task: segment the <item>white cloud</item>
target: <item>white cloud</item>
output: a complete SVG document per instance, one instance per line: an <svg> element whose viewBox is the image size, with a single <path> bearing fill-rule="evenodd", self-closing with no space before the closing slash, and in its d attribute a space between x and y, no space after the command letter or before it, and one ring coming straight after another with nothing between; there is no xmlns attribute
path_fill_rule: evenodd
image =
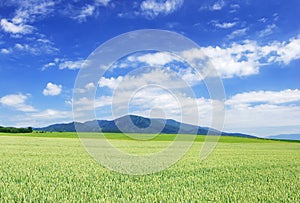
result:
<svg viewBox="0 0 300 203"><path fill-rule="evenodd" d="M259 37L260 37L262 38L272 34L277 27L275 24L269 24L271 25L267 25L267 27L263 30L262 30L258 33Z"/></svg>
<svg viewBox="0 0 300 203"><path fill-rule="evenodd" d="M224 0L219 0L214 3L209 5L204 5L200 7L200 10L208 10L213 11L222 10L222 9L225 5L225 4Z"/></svg>
<svg viewBox="0 0 300 203"><path fill-rule="evenodd" d="M264 23L268 21L268 18L264 17L263 17L259 19L258 18L258 22Z"/></svg>
<svg viewBox="0 0 300 203"><path fill-rule="evenodd" d="M150 65L151 66L159 66L164 65L177 59L179 59L167 52L156 52L158 53L154 53L144 54L140 56L132 56L128 57L128 59L130 62L134 62L136 61L146 63Z"/></svg>
<svg viewBox="0 0 300 203"><path fill-rule="evenodd" d="M210 10L220 10L225 6L225 2L223 0L219 0L213 4L210 8Z"/></svg>
<svg viewBox="0 0 300 203"><path fill-rule="evenodd" d="M300 91L297 89L293 90L287 89L288 90L276 91L260 91L246 92L234 95L225 102L227 106L225 123L226 129L230 129L233 131L262 135L267 135L278 134L278 128L283 127L287 128L290 126L299 126L300 120L300 106L296 104L300 101ZM260 130L265 128L269 128L269 131L265 130L264 134L258 134ZM286 130L285 133L289 133L293 131L292 127L290 130Z"/></svg>
<svg viewBox="0 0 300 203"><path fill-rule="evenodd" d="M190 88L190 85L194 85L197 76L191 68L183 69L176 71L166 68L152 68L140 72L134 73L124 76L125 77L120 76L116 78L108 78L102 77L99 81L99 87L107 87L112 90L117 90L126 94L126 92L138 89L144 86L153 85L158 85L163 87L167 87L169 89L173 91L177 91L184 90L184 88ZM193 76L190 75L193 74Z"/></svg>
<svg viewBox="0 0 300 203"><path fill-rule="evenodd" d="M24 49L26 45L24 46L18 43L16 45L15 43L15 48L16 48L20 50Z"/></svg>
<svg viewBox="0 0 300 203"><path fill-rule="evenodd" d="M39 52L39 50L35 48L30 46L31 45L25 44L21 44L17 43L16 45L15 43L15 50L27 52L34 54L38 54Z"/></svg>
<svg viewBox="0 0 300 203"><path fill-rule="evenodd" d="M95 0L96 4L100 4L101 5L106 6L112 1L110 0L96 0L96 2Z"/></svg>
<svg viewBox="0 0 300 203"><path fill-rule="evenodd" d="M291 39L287 42L280 42L282 43L277 42L273 43L270 47L271 50L271 48L275 49L271 51L276 51L278 55L278 57L274 57L274 61L279 62L283 62L284 64L288 64L291 62L289 61L295 60L300 58L300 48L299 50L300 44L300 35L299 35L296 37Z"/></svg>
<svg viewBox="0 0 300 203"><path fill-rule="evenodd" d="M214 47L210 46L197 49L186 50L180 54L190 62L191 62L195 59L203 58L203 53L209 57L211 62L214 67L223 78L230 78L236 76L246 76L255 74L259 73L259 69L264 66L269 65L276 63L282 64L289 64L292 60L296 60L300 58L300 36L289 39L288 41L280 42L275 41L270 43L266 45L258 45L257 41L252 41L246 40L241 43L233 43L226 47L220 47L218 46ZM204 66L202 75L206 76ZM193 64L196 66L199 64Z"/></svg>
<svg viewBox="0 0 300 203"><path fill-rule="evenodd" d="M6 19L2 18L0 23L2 28L5 32L16 34L27 34L32 32L33 31L33 27L28 25L22 24L15 24L11 22L10 22Z"/></svg>
<svg viewBox="0 0 300 203"><path fill-rule="evenodd" d="M113 90L113 89L117 88L119 84L123 79L123 77L121 76L116 77L118 78L112 78L114 77L109 78L101 77L98 84L100 88L101 87L107 87Z"/></svg>
<svg viewBox="0 0 300 203"><path fill-rule="evenodd" d="M95 87L94 83L91 82L87 84L86 83L85 88L88 90L96 88Z"/></svg>
<svg viewBox="0 0 300 203"><path fill-rule="evenodd" d="M237 23L235 22L225 22L221 23L216 23L214 24L216 27L226 29L234 27Z"/></svg>
<svg viewBox="0 0 300 203"><path fill-rule="evenodd" d="M48 82L46 87L43 91L43 95L48 96L48 95L51 96L55 96L60 94L62 90L62 85L57 85L50 82Z"/></svg>
<svg viewBox="0 0 300 203"><path fill-rule="evenodd" d="M77 106L76 111L81 111L93 108L94 106L98 108L104 107L110 109L112 106L114 111L114 116L118 115L120 116L128 113L127 111L128 104L134 107L130 109L130 113L148 116L152 109L162 109L168 118L180 119L181 110L184 109L182 112L185 116L185 122L193 123L198 121L192 115L196 115L195 107L197 111L197 103L199 103L199 112L201 109L201 118L204 124L209 120L208 115L210 112L207 106L211 106L210 101L203 98L195 99L194 101L192 91L187 81L193 82L195 74L190 79L190 70L176 72L166 69L159 68L132 75L127 75L123 77L119 76L118 78L101 78L99 84L100 87L106 87L110 88L112 95L110 96L104 96L98 97L94 103L85 97L77 99L76 104Z"/></svg>
<svg viewBox="0 0 300 203"><path fill-rule="evenodd" d="M67 60L63 58L55 58L54 60L46 64L42 67L42 70L46 70L48 68L55 66L57 66L60 70L67 69L73 70L83 68L87 66L88 65L88 61L86 60L77 60L71 61L73 60Z"/></svg>
<svg viewBox="0 0 300 203"><path fill-rule="evenodd" d="M243 36L247 33L248 29L249 28L241 28L243 29L239 29L234 31L226 37L229 39L233 39L237 37Z"/></svg>
<svg viewBox="0 0 300 203"><path fill-rule="evenodd" d="M74 91L76 93L86 93L90 91L95 90L96 87L94 83L93 82L89 82L91 83L87 83L83 88L75 88Z"/></svg>
<svg viewBox="0 0 300 203"><path fill-rule="evenodd" d="M12 20L13 23L17 24L21 24L29 22L34 22L38 18L44 17L54 11L54 9L55 1L49 0L47 1L20 1L18 5L19 8L16 10L15 15Z"/></svg>
<svg viewBox="0 0 300 203"><path fill-rule="evenodd" d="M45 120L54 120L55 123L56 122L55 119L65 118L69 118L69 120L72 120L72 112L70 111L64 111L51 109L47 109L45 110L40 112L34 113L30 116L35 119L40 119L44 121Z"/></svg>
<svg viewBox="0 0 300 203"><path fill-rule="evenodd" d="M237 12L237 11L240 7L240 5L238 4L231 4L230 7L232 10L228 11L231 13Z"/></svg>
<svg viewBox="0 0 300 203"><path fill-rule="evenodd" d="M77 61L64 61L59 64L59 69L71 69L69 70L79 69L83 67L84 67L85 63L85 60L79 60Z"/></svg>
<svg viewBox="0 0 300 203"><path fill-rule="evenodd" d="M253 103L260 103L277 104L281 104L293 102L300 101L300 90L296 89L295 90L285 89L287 90L277 91L279 92L273 91L257 91L247 92L235 95L228 100L226 102L227 105L243 105L245 104L249 106Z"/></svg>
<svg viewBox="0 0 300 203"><path fill-rule="evenodd" d="M32 106L25 103L28 98L28 95L26 95L19 93L21 94L12 94L4 96L0 98L0 103L3 105L8 106L20 111L27 112L32 112L37 110Z"/></svg>
<svg viewBox="0 0 300 203"><path fill-rule="evenodd" d="M2 48L0 51L0 53L4 54L8 54L12 53L12 50L10 49Z"/></svg>
<svg viewBox="0 0 300 203"><path fill-rule="evenodd" d="M23 44L17 43L15 45L13 49L19 51L30 53L36 55L44 54L47 53L47 54L51 53L55 53L59 51L60 50L55 47L54 48L54 43L46 39L39 39L35 41L28 44L24 43Z"/></svg>
<svg viewBox="0 0 300 203"><path fill-rule="evenodd" d="M54 62L49 62L49 63L44 65L42 69L42 70L46 70L48 68L52 67L56 65Z"/></svg>
<svg viewBox="0 0 300 203"><path fill-rule="evenodd" d="M87 5L83 7L78 15L77 15L72 18L79 21L77 22L82 22L86 21L86 18L93 15L95 11L95 6L91 5Z"/></svg>
<svg viewBox="0 0 300 203"><path fill-rule="evenodd" d="M76 107L74 108L73 109L74 113L79 114L84 114L85 111L90 110L94 110L94 108L99 108L107 106L110 106L112 103L112 96L101 96L92 100L88 99L88 98L84 96L82 97L77 98L71 103Z"/></svg>
<svg viewBox="0 0 300 203"><path fill-rule="evenodd" d="M153 18L161 14L163 15L167 15L174 12L175 11L181 7L183 3L183 0L167 0L163 1L151 0L145 0L140 4L141 14L151 18Z"/></svg>

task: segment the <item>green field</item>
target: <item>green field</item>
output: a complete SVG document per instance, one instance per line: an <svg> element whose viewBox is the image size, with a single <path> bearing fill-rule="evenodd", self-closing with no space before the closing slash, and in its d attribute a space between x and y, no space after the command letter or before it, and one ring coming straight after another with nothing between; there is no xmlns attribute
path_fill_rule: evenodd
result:
<svg viewBox="0 0 300 203"><path fill-rule="evenodd" d="M31 134L20 134L16 135L0 134L0 202L209 202L300 202L300 143L257 139L250 139L234 137L222 137L213 153L203 161L199 161L199 152L203 143L204 137L200 135L187 154L179 162L167 169L158 173L143 176L123 175L109 170L101 166L86 153L75 133L33 133ZM160 150L168 144L175 135L161 135L151 141L133 141L120 134L106 134L112 143L133 154L138 154L142 151L153 152Z"/></svg>

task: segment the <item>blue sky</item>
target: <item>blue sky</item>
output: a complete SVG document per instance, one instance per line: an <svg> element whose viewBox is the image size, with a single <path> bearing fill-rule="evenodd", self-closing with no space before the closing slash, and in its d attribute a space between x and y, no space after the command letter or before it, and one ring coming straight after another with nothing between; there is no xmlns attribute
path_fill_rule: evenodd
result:
<svg viewBox="0 0 300 203"><path fill-rule="evenodd" d="M32 126L37 127L60 122L69 122L73 120L72 101L75 80L84 61L98 46L110 39L124 33L140 29L160 29L176 32L194 41L201 47L197 51L187 50L186 56L191 58L200 53L204 53L210 60L222 79L226 95L224 130L265 136L266 135L289 133L300 133L300 84L299 80L300 70L300 33L299 14L300 2L296 0L286 1L230 0L195 1L189 0L151 0L131 1L97 0L82 1L78 0L50 0L46 1L28 0L21 1L13 0L3 0L0 4L0 125L9 126ZM99 78L99 83L87 83L80 91L97 88L95 102L97 118L102 119L112 119L110 109L113 91L120 83L133 84L147 85L147 78L154 80L167 73L160 69L142 72L134 76L135 81L130 80L124 74L128 74L132 65L161 65L165 67L181 67L181 77L197 92L195 99L199 108L199 125L210 126L212 100L201 81L194 85L193 81L200 81L190 69L179 62L172 59L168 53L145 52L132 56L136 61L125 59L116 62L117 66L123 62L128 65L126 73L122 68L115 67L113 73ZM172 98L168 92L154 87L146 90L141 89L132 100L131 113L149 116L152 108L163 108L167 117L177 119L178 104L171 102ZM82 98L83 105L89 102ZM193 118L186 122L194 123Z"/></svg>

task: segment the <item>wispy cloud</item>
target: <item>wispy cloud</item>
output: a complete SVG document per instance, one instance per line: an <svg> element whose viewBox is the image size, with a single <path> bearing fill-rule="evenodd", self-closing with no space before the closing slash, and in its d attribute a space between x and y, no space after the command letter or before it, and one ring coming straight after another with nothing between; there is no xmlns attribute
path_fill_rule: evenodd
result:
<svg viewBox="0 0 300 203"><path fill-rule="evenodd" d="M247 92L241 93L234 95L226 101L227 111L225 122L226 128L231 130L242 131L252 134L259 134L256 132L260 131L260 128L269 128L268 134L274 134L278 133L278 127L289 127L289 130L284 131L287 133L294 130L289 126L299 126L300 118L298 115L300 114L300 106L296 103L300 101L300 92L297 88L293 90L287 89L286 90L276 91L265 91L261 90L259 91ZM274 132L269 131L273 128Z"/></svg>
<svg viewBox="0 0 300 203"><path fill-rule="evenodd" d="M76 93L83 93L81 94L86 93L92 91L94 91L96 87L94 83L92 82L87 83L83 88L75 88L73 91Z"/></svg>
<svg viewBox="0 0 300 203"><path fill-rule="evenodd" d="M43 71L49 68L53 67L57 67L61 70L65 69L74 70L78 69L83 68L87 65L88 65L88 63L87 61L82 59L76 60L70 60L63 58L56 58L52 61L51 61L43 66L41 69Z"/></svg>
<svg viewBox="0 0 300 203"><path fill-rule="evenodd" d="M89 17L97 17L99 13L99 8L104 7L109 7L111 0L94 0L94 1L87 3L89 4L82 5L78 2L69 3L64 10L61 11L63 14L80 23L86 22Z"/></svg>
<svg viewBox="0 0 300 203"><path fill-rule="evenodd" d="M234 38L246 35L246 34L248 30L248 28L241 28L243 29L238 29L233 31L231 34L227 35L227 38L230 39L234 39Z"/></svg>
<svg viewBox="0 0 300 203"><path fill-rule="evenodd" d="M240 9L240 5L238 4L231 4L230 6L231 10L228 12L232 13L236 12Z"/></svg>
<svg viewBox="0 0 300 203"><path fill-rule="evenodd" d="M13 22L19 24L26 23L30 22L31 23L37 20L38 19L43 18L47 16L54 11L54 9L55 1L51 0L47 1L30 1L27 0L23 1L19 1L18 6L19 8L16 10L15 15L12 19Z"/></svg>
<svg viewBox="0 0 300 203"><path fill-rule="evenodd" d="M27 100L29 96L27 93L27 95L20 93L18 94L12 94L4 96L0 98L0 102L2 105L7 106L16 110L24 112L33 112L37 110L32 106L27 104L26 105L26 100Z"/></svg>
<svg viewBox="0 0 300 203"><path fill-rule="evenodd" d="M219 0L215 1L213 4L205 5L201 6L199 10L206 10L215 11L222 10L225 5L225 4L224 0Z"/></svg>
<svg viewBox="0 0 300 203"><path fill-rule="evenodd" d="M258 32L260 33L258 33L259 37L260 37L262 38L272 34L277 27L275 24L269 24L271 25L266 25L268 26L264 29Z"/></svg>
<svg viewBox="0 0 300 203"><path fill-rule="evenodd" d="M96 7L95 9L95 6L91 5L87 5L85 6L80 10L78 15L76 15L73 17L71 17L79 22L85 22L87 18L88 17L93 15L95 11Z"/></svg>
<svg viewBox="0 0 300 203"><path fill-rule="evenodd" d="M33 119L42 119L43 121L48 120L53 120L53 123L54 122L58 121L56 120L61 118L65 119L72 120L72 112L70 111L64 111L52 109L47 109L36 113L34 113L31 115Z"/></svg>
<svg viewBox="0 0 300 203"><path fill-rule="evenodd" d="M16 43L14 47L12 48L15 52L16 51L33 54L35 55L46 54L44 53L50 54L55 53L59 51L59 49L55 47L54 43L48 40L44 39L37 39L30 41L27 43Z"/></svg>
<svg viewBox="0 0 300 203"><path fill-rule="evenodd" d="M24 1L18 1L14 2L17 8L14 13L14 16L10 19L4 19L6 18L1 19L1 26L4 31L13 34L27 34L32 33L35 28L31 25L28 24L35 22L38 19L42 18L46 16L54 10L53 7L55 4L55 2L51 0L49 1L30 1L26 0Z"/></svg>
<svg viewBox="0 0 300 203"><path fill-rule="evenodd" d="M101 4L100 5L104 6L108 6L111 1L112 0L95 0L95 4L97 5Z"/></svg>
<svg viewBox="0 0 300 203"><path fill-rule="evenodd" d="M59 64L59 69L71 69L69 70L79 69L83 67L84 67L85 63L85 60L80 60L74 61L66 60L68 61L63 61L60 63Z"/></svg>
<svg viewBox="0 0 300 203"><path fill-rule="evenodd" d="M217 22L214 22L214 26L220 28L226 29L234 27L237 23L238 22L225 22L221 23Z"/></svg>
<svg viewBox="0 0 300 203"><path fill-rule="evenodd" d="M250 106L254 103L258 103L277 104L281 104L300 101L300 90L296 89L293 90L289 89L285 89L287 90L277 91L266 91L260 90L262 91L256 91L248 92L237 94L232 97L228 100L227 99L226 104L231 106L240 105L245 105Z"/></svg>

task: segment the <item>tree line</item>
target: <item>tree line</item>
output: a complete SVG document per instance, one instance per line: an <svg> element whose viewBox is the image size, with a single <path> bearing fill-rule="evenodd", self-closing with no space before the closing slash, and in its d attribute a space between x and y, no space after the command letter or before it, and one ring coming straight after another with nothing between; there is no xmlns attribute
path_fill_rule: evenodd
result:
<svg viewBox="0 0 300 203"><path fill-rule="evenodd" d="M32 127L24 128L7 127L4 127L0 126L0 132L9 133L29 133L33 132L33 131Z"/></svg>

